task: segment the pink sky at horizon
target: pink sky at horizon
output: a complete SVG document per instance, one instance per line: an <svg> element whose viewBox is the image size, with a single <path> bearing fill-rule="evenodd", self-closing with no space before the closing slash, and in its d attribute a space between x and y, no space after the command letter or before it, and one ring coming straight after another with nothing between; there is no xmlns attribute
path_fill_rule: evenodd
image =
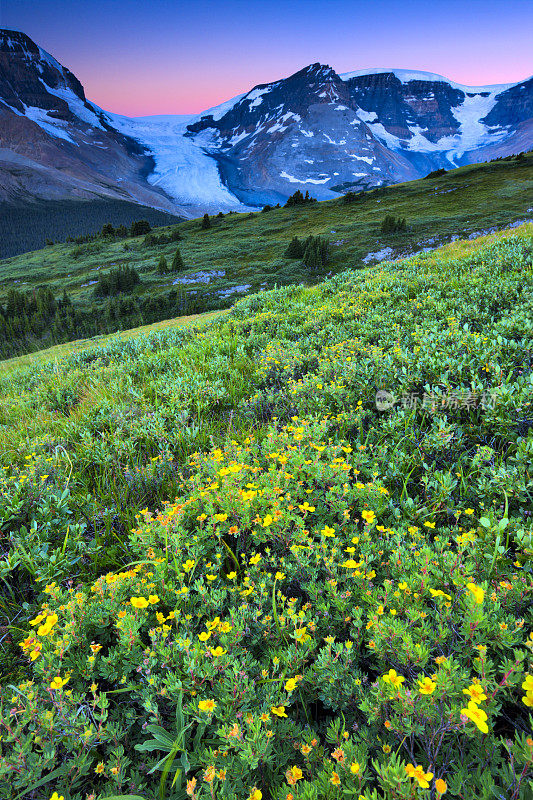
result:
<svg viewBox="0 0 533 800"><path fill-rule="evenodd" d="M450 0L372 0L291 0L290 4L281 0L195 0L194 4L171 0L90 0L13 0L2 9L0 0L0 26L22 30L76 75L84 86L87 98L109 111L130 116L198 113L262 84L284 78L316 61L330 65L338 74L371 67L391 67L432 72L464 85L487 85L518 82L533 75L533 0Z"/></svg>
<svg viewBox="0 0 533 800"><path fill-rule="evenodd" d="M102 108L127 116L145 116L161 114L196 114L250 90L256 85L286 78L314 61L307 61L300 63L287 60L285 67L266 65L263 69L256 64L242 74L233 69L218 74L216 82L202 72L198 75L194 84L180 85L178 72L175 79L169 72L168 68L155 65L153 69L136 78L134 90L127 70L111 82L106 74L91 74L89 69L76 70L69 67L83 83L87 97ZM361 69L387 67L437 73L453 81L469 86L485 86L497 84L516 83L530 77L533 71L519 65L489 72L474 65L456 65L453 70L447 70L444 65L420 63L376 64L345 64L338 68L332 59L314 59L328 64L340 74Z"/></svg>
<svg viewBox="0 0 533 800"><path fill-rule="evenodd" d="M300 65L290 65L285 73L281 73L277 70L270 70L270 74L258 75L255 70L248 73L248 79L229 76L227 80L215 86L206 81L186 89L180 88L170 79L167 84L159 83L157 78L146 77L146 83L136 84L135 99L130 98L131 85L127 77L115 82L111 88L105 79L98 81L89 75L85 81L77 74L84 86L88 98L104 109L126 116L142 116L172 114L197 114L250 90L256 85L270 82L287 77L312 62L307 62ZM437 73L457 83L469 86L482 86L500 84L516 83L531 77L531 73L527 74L519 69L510 70L502 74L494 73L487 75L474 71L464 74L459 71L451 73L429 65L398 64L394 68ZM366 65L356 65L335 71L340 73L366 69ZM372 64L373 69L392 65ZM331 62L326 61L331 67L336 68Z"/></svg>

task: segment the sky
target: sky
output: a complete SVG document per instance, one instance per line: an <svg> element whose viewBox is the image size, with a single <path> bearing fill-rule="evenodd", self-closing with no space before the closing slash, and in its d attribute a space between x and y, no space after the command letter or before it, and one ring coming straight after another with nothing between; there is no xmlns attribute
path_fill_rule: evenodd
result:
<svg viewBox="0 0 533 800"><path fill-rule="evenodd" d="M533 0L374 0L186 0L0 0L0 27L22 30L82 80L88 98L107 110L131 116L197 113L261 84L277 80L317 61L328 64L339 73L372 67L392 67L436 72L467 86L514 82L533 75Z"/></svg>

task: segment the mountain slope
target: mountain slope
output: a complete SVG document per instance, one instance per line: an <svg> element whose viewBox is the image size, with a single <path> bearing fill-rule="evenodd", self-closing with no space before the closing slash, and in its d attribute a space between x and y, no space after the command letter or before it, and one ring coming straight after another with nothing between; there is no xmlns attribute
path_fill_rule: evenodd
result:
<svg viewBox="0 0 533 800"><path fill-rule="evenodd" d="M173 316L224 307L245 294L287 284L316 283L326 275L346 269L358 269L374 262L435 248L440 243L505 227L533 218L533 154L486 164L464 166L439 176L375 189L347 198L276 209L263 213L211 216L211 227L204 230L199 220L186 220L153 236L132 238L102 237L84 244L60 244L0 262L0 304L5 304L9 292L14 289L30 298L44 290L60 301L65 291L70 301L68 319L60 318L40 335L26 332L11 335L0 326L0 357L70 339L82 338ZM136 269L141 281L129 293L110 298L95 297L94 290L100 276L125 265ZM306 267L305 258L287 258L286 250L293 236L303 240L310 236L319 236L330 241L328 258L323 266ZM407 219L406 230L395 233L382 232L382 222L387 215ZM161 273L158 266L162 256L170 266L178 246L184 265L178 273Z"/></svg>
<svg viewBox="0 0 533 800"><path fill-rule="evenodd" d="M326 199L334 196L345 187L364 181L365 185L396 182L417 177L417 173L402 156L390 152L372 135L367 126L357 115L357 106L352 102L348 86L331 68L317 63L302 70L283 81L256 87L241 99L217 121L208 115L188 126L189 135L203 138L204 146L218 156L222 173L231 189L239 196L252 199L255 193L268 202L282 200L299 188L311 189L315 196Z"/></svg>
<svg viewBox="0 0 533 800"><path fill-rule="evenodd" d="M37 200L71 200L110 199L131 201L175 212L175 203L161 191L148 185L145 178L153 169L153 158L138 141L124 135L111 125L100 110L87 101L81 84L74 75L22 33L10 31L0 31L0 202L18 205Z"/></svg>
<svg viewBox="0 0 533 800"><path fill-rule="evenodd" d="M468 161L479 161L476 152L479 148L504 142L516 131L517 126L533 117L533 78L521 83L479 87L462 86L438 75L395 70L350 73L341 77L349 83L351 95L368 117L367 121L373 132L393 149L407 151L410 155L427 154L434 159L444 157L452 164L462 164L465 152L470 154ZM502 155L510 154L505 150Z"/></svg>
<svg viewBox="0 0 533 800"><path fill-rule="evenodd" d="M430 255L345 273L314 287L294 286L250 297L207 326L178 326L121 341L119 336L98 346L1 374L0 470L2 478L2 627L0 709L2 800L19 797L117 798L162 797L161 767L174 738L193 753L175 772L173 797L185 797L184 764L190 797L275 800L295 794L302 798L502 798L522 800L533 797L532 720L532 523L533 237L531 227L489 240L458 242Z"/></svg>
<svg viewBox="0 0 533 800"><path fill-rule="evenodd" d="M216 156L228 186L239 196L253 199L256 195L264 202L286 197L296 189L312 189L315 196L325 199L345 190L392 183L423 176L433 169L458 165L509 154L530 148L533 142L533 79L514 85L479 87L462 86L437 75L399 70L370 70L338 75L329 67L316 63L284 80L258 86L242 97L217 119L207 114L188 126L188 133Z"/></svg>

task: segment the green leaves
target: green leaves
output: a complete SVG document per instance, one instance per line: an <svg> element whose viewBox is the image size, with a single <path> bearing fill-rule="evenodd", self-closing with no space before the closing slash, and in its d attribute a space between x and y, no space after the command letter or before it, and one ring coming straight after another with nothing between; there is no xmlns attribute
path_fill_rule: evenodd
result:
<svg viewBox="0 0 533 800"><path fill-rule="evenodd" d="M112 795L106 796L106 800L147 800L147 799L138 795L124 794L119 795Z"/></svg>
<svg viewBox="0 0 533 800"><path fill-rule="evenodd" d="M162 727L154 724L147 725L146 730L151 734L153 738L136 745L135 750L150 753L160 751L167 754L153 765L147 774L152 774L158 771L162 772L159 785L158 795L160 800L165 800L167 781L170 773L175 773L171 783L172 797L176 800L187 797L183 787L183 777L189 773L191 766L187 750L190 746L192 752L198 752L207 725L203 722L198 724L193 742L188 742L187 733L193 726L193 722L186 724L183 709L183 692L180 684L178 684L176 696L175 730L171 734ZM176 759L180 753L179 763L175 764Z"/></svg>

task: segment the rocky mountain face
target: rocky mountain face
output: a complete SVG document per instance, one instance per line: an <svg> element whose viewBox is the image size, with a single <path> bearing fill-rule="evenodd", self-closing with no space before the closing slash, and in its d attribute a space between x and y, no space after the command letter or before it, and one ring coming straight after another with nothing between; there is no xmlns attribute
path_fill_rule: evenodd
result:
<svg viewBox="0 0 533 800"><path fill-rule="evenodd" d="M193 137L217 158L226 182L233 192L250 202L259 193L263 202L283 198L297 189L309 189L318 198L329 198L349 189L358 189L420 177L437 168L448 168L489 158L530 149L533 144L533 79L511 86L468 87L453 83L438 75L397 70L380 70L338 75L331 67L316 63L284 80L258 86L235 102L222 116L207 114L188 126L188 136Z"/></svg>
<svg viewBox="0 0 533 800"><path fill-rule="evenodd" d="M508 155L519 151L514 148L513 138L519 127L531 123L533 116L533 78L516 85L474 87L462 86L437 75L396 70L368 74L352 73L343 77L350 87L351 95L365 113L370 128L390 149L403 151L412 163L420 165L420 169L456 166L481 160L480 151L489 145L499 151L497 155ZM533 139L529 139L526 149L532 147Z"/></svg>
<svg viewBox="0 0 533 800"><path fill-rule="evenodd" d="M258 194L263 202L276 202L285 198L299 188L309 190L316 197L332 197L356 184L373 185L396 182L416 177L416 171L402 155L390 152L371 132L368 126L358 113L359 107L352 97L349 86L330 67L316 63L284 80L254 88L217 121L211 114L188 126L188 135L196 138L217 158L226 183L243 201L253 203Z"/></svg>
<svg viewBox="0 0 533 800"><path fill-rule="evenodd" d="M23 33L3 30L0 34L0 201L15 204L44 200L107 198L132 201L169 210L174 210L174 203L161 192L150 187L145 178L154 167L153 157L142 144L118 131L111 125L102 111L87 101L82 85L76 77Z"/></svg>
<svg viewBox="0 0 533 800"><path fill-rule="evenodd" d="M23 33L3 30L0 34L0 96L4 104L23 114L28 107L33 107L48 111L52 117L69 121L74 120L68 104L61 96L61 92L71 93L84 105L89 114L94 114L92 107L87 103L82 85L74 75L38 46Z"/></svg>
<svg viewBox="0 0 533 800"><path fill-rule="evenodd" d="M283 201L298 189L324 200L345 192L418 178L439 167L446 168L511 154L533 148L533 78L511 86L465 87L434 74L392 69L366 70L340 75L329 66L315 63L285 79L254 87L251 91L197 117L163 117L131 119L105 112L87 100L79 79L22 33L0 30L0 201L23 202L38 198L50 199L108 197L123 199L190 216L206 211L238 209Z"/></svg>

